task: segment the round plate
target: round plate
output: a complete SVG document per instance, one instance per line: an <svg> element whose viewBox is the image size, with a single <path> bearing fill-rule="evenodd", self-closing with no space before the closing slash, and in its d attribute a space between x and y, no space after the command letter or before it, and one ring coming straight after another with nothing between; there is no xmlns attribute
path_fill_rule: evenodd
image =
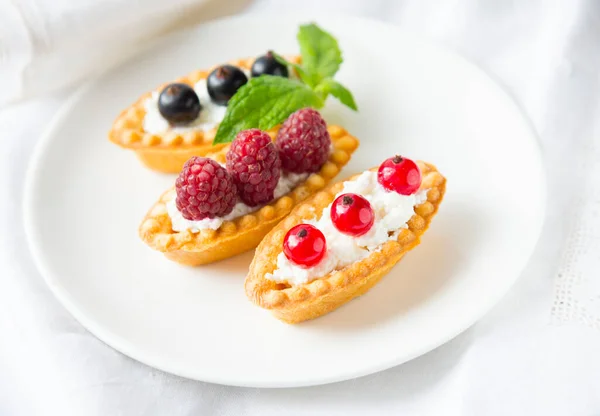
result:
<svg viewBox="0 0 600 416"><path fill-rule="evenodd" d="M324 113L327 121L342 124L362 142L341 178L379 164L384 159L396 153L434 163L448 179L447 197L420 246L410 253L372 291L322 318L292 326L280 322L245 299L243 284L252 252L205 267L189 268L176 265L138 240L137 227L146 211L175 178L145 170L131 153L109 143L106 134L114 118L143 92L189 71L239 57L259 55L270 48L286 54L298 52L295 36L299 22L292 18L244 17L218 21L163 39L148 51L85 87L68 102L38 146L30 166L25 200L27 234L38 266L56 296L81 323L103 341L127 355L159 369L190 378L231 385L273 387L312 385L358 377L397 365L439 346L470 326L501 298L521 273L535 245L542 224L545 182L537 140L528 122L510 97L478 68L454 54L381 23L357 19L329 19L318 23L337 37L346 58L337 78L353 92L361 112L353 113L330 98Z"/></svg>

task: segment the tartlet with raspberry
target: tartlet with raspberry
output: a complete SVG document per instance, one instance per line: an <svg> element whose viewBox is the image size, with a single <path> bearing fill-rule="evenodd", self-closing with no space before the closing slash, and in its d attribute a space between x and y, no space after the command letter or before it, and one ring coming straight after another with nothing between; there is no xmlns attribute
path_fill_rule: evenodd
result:
<svg viewBox="0 0 600 416"><path fill-rule="evenodd" d="M217 151L226 146L225 142L212 145L217 129L226 112L229 99L251 78L263 75L289 76L287 67L276 62L272 56L268 53L256 58L241 59L205 70L197 70L170 83L165 84L143 95L133 104L121 112L114 122L108 134L110 141L123 148L133 150L144 165L150 169L166 173L176 173L180 171L187 160L193 156L202 156ZM287 57L288 61L294 64L300 61L300 57Z"/></svg>
<svg viewBox="0 0 600 416"><path fill-rule="evenodd" d="M322 189L347 163L359 144L358 140L339 126L328 126L315 109L305 108L292 113L278 131L274 141L267 132L256 129L240 131L229 147L203 157L194 156L186 162L173 188L164 193L147 214L140 226L139 233L142 240L174 261L193 266L215 262L255 248L266 234L300 202Z"/></svg>
<svg viewBox="0 0 600 416"><path fill-rule="evenodd" d="M433 165L420 161L416 162L398 155L386 160L380 165L319 192L294 208L290 215L271 230L257 248L245 282L245 293L253 303L272 312L275 317L287 323L297 323L327 314L354 298L367 292L410 250L416 246L437 212L445 194L446 180Z"/></svg>

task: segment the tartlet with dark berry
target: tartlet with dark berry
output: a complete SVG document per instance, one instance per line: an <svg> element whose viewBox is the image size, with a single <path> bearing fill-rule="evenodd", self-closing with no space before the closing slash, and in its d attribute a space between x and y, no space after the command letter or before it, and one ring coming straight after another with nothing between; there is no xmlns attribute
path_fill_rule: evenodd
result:
<svg viewBox="0 0 600 416"><path fill-rule="evenodd" d="M225 147L226 143L212 144L217 130L226 113L229 101L241 87L245 85L251 77L263 74L283 73L281 65L266 58L267 54L256 57L238 60L206 70L197 70L143 95L133 104L121 112L114 122L108 134L110 141L123 148L133 150L144 165L150 169L166 173L177 173L192 156L203 156ZM300 58L296 56L286 57L290 63L300 63Z"/></svg>

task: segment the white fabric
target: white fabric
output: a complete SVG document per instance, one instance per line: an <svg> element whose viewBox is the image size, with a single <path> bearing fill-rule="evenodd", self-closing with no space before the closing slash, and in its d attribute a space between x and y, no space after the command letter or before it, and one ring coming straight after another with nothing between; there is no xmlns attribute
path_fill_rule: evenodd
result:
<svg viewBox="0 0 600 416"><path fill-rule="evenodd" d="M48 92L81 81L88 75L100 72L118 61L130 51L139 50L146 46L151 38L167 31L214 17L233 12L247 1L233 0L220 4L206 0L0 0L0 81L0 105Z"/></svg>
<svg viewBox="0 0 600 416"><path fill-rule="evenodd" d="M406 29L421 33L463 53L505 84L530 117L540 135L549 181L548 216L541 240L521 279L497 307L476 325L446 345L405 365L357 380L314 388L275 390L232 388L180 379L142 365L105 346L70 317L48 291L32 263L23 235L21 208L22 189L27 160L40 133L68 92L42 97L0 111L0 193L0 415L8 415L332 415L555 415L588 416L600 414L600 93L600 3L596 0L534 0L517 2L468 0L407 1L257 0L245 12L305 10L367 16L402 25ZM145 16L166 11L168 3L192 4L194 0L134 2L130 0L82 1L29 0L0 5L0 56L2 92L9 86L11 98L34 92L39 71L54 71L42 81L51 89L69 82L55 68L78 68L73 78L87 76L86 63L79 62L76 51L103 50L115 42L109 31L118 19L124 25L140 9ZM35 3L46 11L30 21L25 36L14 11ZM54 33L52 48L30 43L31 32L43 34ZM127 33L138 40L153 34L137 24ZM55 57L50 50L72 51ZM519 169L506 160L506 169ZM59 15L59 28L52 24ZM24 54L13 59L15 50Z"/></svg>

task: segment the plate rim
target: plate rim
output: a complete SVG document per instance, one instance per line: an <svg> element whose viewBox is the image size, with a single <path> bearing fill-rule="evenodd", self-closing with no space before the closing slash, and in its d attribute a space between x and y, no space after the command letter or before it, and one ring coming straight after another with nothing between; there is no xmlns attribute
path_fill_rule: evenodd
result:
<svg viewBox="0 0 600 416"><path fill-rule="evenodd" d="M265 382L261 380L254 382L244 377L240 377L236 380L213 373L199 378L197 372L176 368L158 357L138 349L124 338L117 336L80 310L64 288L60 287L45 261L34 224L35 211L34 204L39 165L57 131L67 120L73 105L107 75L133 60L137 56L170 39L192 33L202 27L246 20L264 19L265 15L258 16L250 14L224 17L199 24L155 38L147 47L125 56L115 65L102 71L76 89L61 106L46 127L34 147L27 166L22 200L24 229L28 247L31 253L36 268L60 304L88 331L103 343L130 358L143 364L170 374L194 380L230 386L258 388L285 388L315 386L348 380L365 376L395 367L427 353L445 344L466 330L490 312L510 290L522 275L534 254L539 243L546 220L548 177L543 158L540 137L528 114L502 81L456 51L430 38L406 31L400 26L370 18L350 16L322 16L318 21L336 20L345 24L354 20L392 30L411 41L424 43L466 65L471 67L499 89L509 100L521 117L536 147L536 165L539 170L540 184L539 213L536 226L537 236L530 249L529 255L518 268L520 270L503 289L488 297L488 302L476 313L448 333L409 355L395 356L376 365L364 368L337 373L333 376L301 380L297 382L283 381ZM278 17L298 20L305 16L269 13Z"/></svg>

